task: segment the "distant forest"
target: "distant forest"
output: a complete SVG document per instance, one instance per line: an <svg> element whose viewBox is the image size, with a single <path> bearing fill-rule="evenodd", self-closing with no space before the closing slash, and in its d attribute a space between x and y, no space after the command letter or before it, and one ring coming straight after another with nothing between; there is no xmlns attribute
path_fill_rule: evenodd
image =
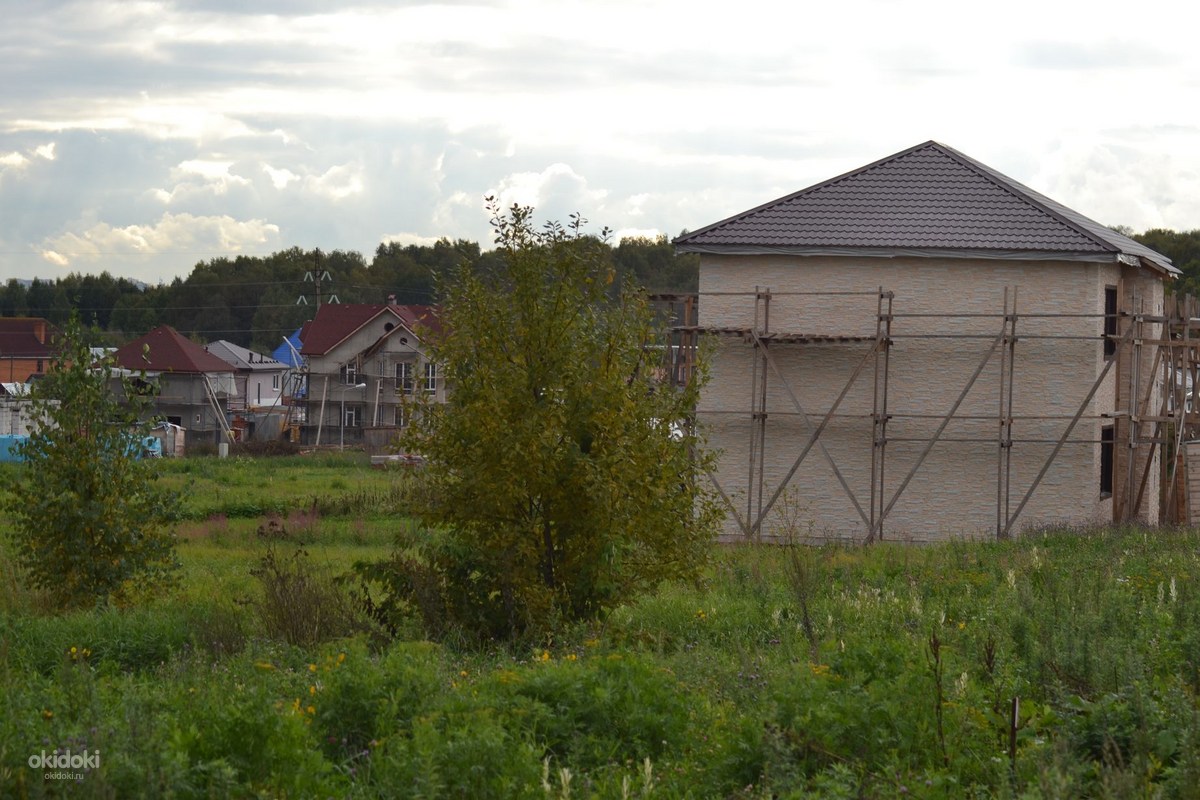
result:
<svg viewBox="0 0 1200 800"><path fill-rule="evenodd" d="M432 245L380 244L369 263L359 252L289 249L261 257L218 258L197 264L187 277L151 287L106 273L98 275L71 274L54 281L35 280L31 283L11 279L0 290L0 316L35 316L62 326L74 308L99 342L118 346L164 323L200 343L222 339L262 352L270 352L314 314L319 288L322 303L335 296L340 303L384 303L391 294L402 304L437 303L438 278L464 262L486 271L497 256L473 242L441 240ZM623 239L610 249L618 286L629 282L654 292L696 292L700 258L691 254L676 255L667 237ZM316 277L327 275L317 286Z"/></svg>
<svg viewBox="0 0 1200 800"><path fill-rule="evenodd" d="M0 289L0 316L37 316L61 326L74 308L100 341L117 346L165 323L200 343L223 339L267 353L313 315L317 301L315 276L329 274L318 286L324 303L334 296L342 303L383 303L393 293L401 304L437 303L438 277L465 262L487 271L497 256L471 241L443 239L432 245L380 244L369 262L358 252L290 249L261 257L218 258L197 264L188 277L152 287L105 273L98 275L71 274L55 281L36 280L29 284L12 279ZM693 254L677 255L666 237L624 239L610 249L618 286L630 282L653 292L696 292L698 284L699 257ZM1200 295L1200 229L1182 232L1154 228L1139 235L1120 225L1115 229L1167 256L1185 274L1171 287L1174 292Z"/></svg>

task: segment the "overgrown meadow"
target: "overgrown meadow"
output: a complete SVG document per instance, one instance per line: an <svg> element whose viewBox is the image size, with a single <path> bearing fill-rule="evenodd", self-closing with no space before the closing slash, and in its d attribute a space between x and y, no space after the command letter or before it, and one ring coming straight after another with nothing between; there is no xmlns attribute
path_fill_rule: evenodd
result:
<svg viewBox="0 0 1200 800"><path fill-rule="evenodd" d="M371 469L359 456L313 456L292 458L162 461L163 480L181 491L180 584L172 593L136 608L50 616L38 595L22 588L7 557L0 566L0 797L733 797L1200 797L1200 535L1192 531L1050 531L1010 543L954 543L935 547L713 547L710 568L696 585L668 584L592 623L564 630L551 640L489 646L422 641L418 627L386 631L363 612L362 587L347 575L355 562L384 558L405 520L406 473ZM79 768L30 767L30 760L67 752L99 757Z"/></svg>

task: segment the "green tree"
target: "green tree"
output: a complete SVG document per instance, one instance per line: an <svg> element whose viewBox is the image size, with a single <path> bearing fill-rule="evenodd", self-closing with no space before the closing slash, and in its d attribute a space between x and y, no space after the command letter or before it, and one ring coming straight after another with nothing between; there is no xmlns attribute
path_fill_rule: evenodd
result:
<svg viewBox="0 0 1200 800"><path fill-rule="evenodd" d="M647 237L628 237L621 240L613 250L612 256L618 271L618 281L631 281L653 292L671 293L694 292L698 291L699 259L698 254L676 254L674 248L664 234L652 239Z"/></svg>
<svg viewBox="0 0 1200 800"><path fill-rule="evenodd" d="M1174 265L1184 273L1177 284L1170 288L1180 294L1200 292L1200 229L1185 231L1178 231L1156 228L1131 237L1137 241L1171 258Z"/></svg>
<svg viewBox="0 0 1200 800"><path fill-rule="evenodd" d="M392 560L367 573L389 585L394 605L419 608L431 635L457 632L484 638L543 635L564 621L591 617L665 580L694 577L703 564L715 532L716 506L698 476L711 459L690 422L700 381L679 388L659 381L663 336L642 296L632 290L609 296L614 275L605 238L585 235L578 215L567 228L552 222L539 231L531 223L531 208L513 207L506 215L491 203L500 269L464 264L441 290L440 335L432 337L432 356L448 381L449 403L419 408L402 444L428 460L414 512L436 532L425 539L401 542Z"/></svg>
<svg viewBox="0 0 1200 800"><path fill-rule="evenodd" d="M177 564L170 522L171 495L155 484L156 472L150 463L139 459L140 441L146 431L137 414L148 399L137 390L137 380L116 376L112 360L94 361L77 315L70 316L59 344L60 352L46 377L35 384L32 406L36 429L20 448L26 462L12 481L5 506L12 522L10 533L16 558L31 585L46 591L60 608L85 607L109 602L128 603L169 584ZM118 381L129 402L119 403L110 389L110 380Z"/></svg>

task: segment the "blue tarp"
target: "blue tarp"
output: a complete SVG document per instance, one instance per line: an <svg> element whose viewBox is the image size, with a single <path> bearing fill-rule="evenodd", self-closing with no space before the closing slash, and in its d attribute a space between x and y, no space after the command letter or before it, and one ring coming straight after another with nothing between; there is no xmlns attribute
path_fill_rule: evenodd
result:
<svg viewBox="0 0 1200 800"><path fill-rule="evenodd" d="M300 337L302 328L297 330L291 335L272 352L271 357L275 360L288 366L290 372L287 386L284 392L295 398L305 397L305 385L297 379L297 374L303 370L304 364L299 354L302 344Z"/></svg>
<svg viewBox="0 0 1200 800"><path fill-rule="evenodd" d="M281 344L272 352L271 357L275 360L293 369L297 369L303 366L298 355L302 345L300 338L301 329L297 329L292 335L286 337L287 341Z"/></svg>
<svg viewBox="0 0 1200 800"><path fill-rule="evenodd" d="M128 453L140 458L157 458L162 456L162 442L155 436L146 436L140 440L130 435L128 443ZM17 445L28 440L28 436L10 435L2 435L0 439L0 462L20 462L25 460L17 451Z"/></svg>
<svg viewBox="0 0 1200 800"><path fill-rule="evenodd" d="M0 462L14 462L23 461L23 459L16 450L17 445L27 440L28 436L8 435L0 436Z"/></svg>

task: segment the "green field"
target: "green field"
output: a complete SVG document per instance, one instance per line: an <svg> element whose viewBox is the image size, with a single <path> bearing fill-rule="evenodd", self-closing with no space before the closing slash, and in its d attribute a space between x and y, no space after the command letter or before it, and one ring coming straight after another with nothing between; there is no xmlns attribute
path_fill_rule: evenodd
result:
<svg viewBox="0 0 1200 800"><path fill-rule="evenodd" d="M179 554L183 567L178 590L139 608L50 616L38 595L20 587L7 557L0 565L0 797L736 797L1200 797L1200 534L1189 531L1047 532L1011 543L799 548L715 547L703 581L667 585L598 621L569 628L550 641L482 647L420 641L415 627L390 638L343 600L349 585L333 581L356 561L383 557L404 519L405 472L371 470L361 456L162 461L162 479L180 492ZM98 764L77 769L31 768L28 760L56 750L99 755Z"/></svg>

